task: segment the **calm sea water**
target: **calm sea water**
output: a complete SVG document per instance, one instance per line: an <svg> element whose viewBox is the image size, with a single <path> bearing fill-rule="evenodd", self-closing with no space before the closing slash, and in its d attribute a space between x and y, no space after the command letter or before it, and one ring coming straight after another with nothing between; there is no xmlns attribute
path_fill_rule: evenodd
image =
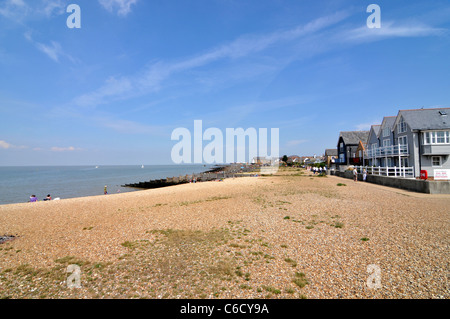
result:
<svg viewBox="0 0 450 319"><path fill-rule="evenodd" d="M0 167L0 205L18 203L28 202L31 195L36 195L39 201L43 200L49 193L54 198L58 197L62 199L89 196L103 195L105 185L107 185L108 193L112 194L120 192L127 192L139 190L137 189L120 187L121 185L195 173L199 173L208 170L214 165L154 165L141 167L136 165L132 166L100 166L97 168L93 166L27 167Z"/></svg>

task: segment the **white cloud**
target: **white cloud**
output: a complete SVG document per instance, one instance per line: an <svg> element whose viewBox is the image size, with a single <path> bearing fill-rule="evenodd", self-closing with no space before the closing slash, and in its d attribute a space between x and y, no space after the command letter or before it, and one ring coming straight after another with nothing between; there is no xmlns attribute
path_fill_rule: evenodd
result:
<svg viewBox="0 0 450 319"><path fill-rule="evenodd" d="M370 123L365 123L357 124L355 127L357 131L366 131L370 130L371 126L374 125L379 125L378 121L374 121Z"/></svg>
<svg viewBox="0 0 450 319"><path fill-rule="evenodd" d="M25 146L17 146L9 143L3 140L0 140L0 149L23 149L28 148Z"/></svg>
<svg viewBox="0 0 450 319"><path fill-rule="evenodd" d="M5 0L0 6L0 15L10 20L21 23L28 18L31 17L34 19L39 18L49 18L55 15L60 15L65 13L65 10L70 0L35 0L26 2L23 0Z"/></svg>
<svg viewBox="0 0 450 319"><path fill-rule="evenodd" d="M38 50L42 52L55 62L60 62L61 57L67 58L69 60L73 63L77 62L78 61L64 51L59 43L55 41L51 41L50 44L46 44L38 42L32 39L31 32L26 32L24 35L25 38L35 46Z"/></svg>
<svg viewBox="0 0 450 319"><path fill-rule="evenodd" d="M113 12L116 8L117 10L117 14L120 16L124 16L128 15L131 11L131 6L137 3L139 1L137 0L99 0L99 2L104 8L110 12Z"/></svg>
<svg viewBox="0 0 450 319"><path fill-rule="evenodd" d="M7 149L11 148L11 144L7 143L6 141L0 140L0 149Z"/></svg>
<svg viewBox="0 0 450 319"><path fill-rule="evenodd" d="M59 62L59 58L62 54L62 49L60 44L54 41L51 41L51 45L47 45L40 43L36 42L35 44L38 49L42 52L44 53L50 58L56 62Z"/></svg>
<svg viewBox="0 0 450 319"><path fill-rule="evenodd" d="M365 26L350 30L345 32L343 38L349 41L372 41L381 40L386 38L403 37L416 37L435 36L444 34L447 30L446 29L438 28L431 27L427 25L417 23L413 25L396 25L392 22L385 22L381 24L381 28L375 28L371 29Z"/></svg>
<svg viewBox="0 0 450 319"><path fill-rule="evenodd" d="M68 5L68 1L66 0L42 0L43 2L39 7L39 11L47 17L48 17L52 16L54 12L59 15L62 14L66 13L66 9Z"/></svg>
<svg viewBox="0 0 450 319"><path fill-rule="evenodd" d="M30 9L28 5L22 0L6 0L0 7L0 16L2 16L5 18L12 20L20 21L21 20L26 16L27 16L30 11Z"/></svg>
<svg viewBox="0 0 450 319"><path fill-rule="evenodd" d="M75 104L79 106L93 106L110 102L112 100L118 100L160 90L162 83L173 75L201 67L225 59L236 59L245 57L262 51L275 46L282 42L293 41L311 35L335 24L345 19L349 15L345 12L338 12L332 15L319 18L305 25L298 26L288 30L274 32L269 34L259 35L249 35L243 36L230 43L214 48L205 53L183 59L173 62L166 62L158 61L145 68L139 73L133 76L123 77L119 79L113 78L109 78L104 85L95 91L83 95L75 99Z"/></svg>
<svg viewBox="0 0 450 319"><path fill-rule="evenodd" d="M71 152L79 150L81 150L72 146L69 147L53 147L52 146L51 151L56 152Z"/></svg>

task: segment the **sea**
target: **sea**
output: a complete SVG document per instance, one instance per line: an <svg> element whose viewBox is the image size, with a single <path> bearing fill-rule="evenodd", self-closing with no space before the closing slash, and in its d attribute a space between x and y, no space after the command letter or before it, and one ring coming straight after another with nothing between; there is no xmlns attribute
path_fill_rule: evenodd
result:
<svg viewBox="0 0 450 319"><path fill-rule="evenodd" d="M110 166L40 166L18 167L0 167L0 205L28 202L31 195L35 195L41 202L49 193L53 199L58 198L62 199L102 195L104 194L104 187L107 186L108 194L131 192L142 190L134 188L122 187L122 185L191 174L204 172L211 169L215 165L132 165Z"/></svg>

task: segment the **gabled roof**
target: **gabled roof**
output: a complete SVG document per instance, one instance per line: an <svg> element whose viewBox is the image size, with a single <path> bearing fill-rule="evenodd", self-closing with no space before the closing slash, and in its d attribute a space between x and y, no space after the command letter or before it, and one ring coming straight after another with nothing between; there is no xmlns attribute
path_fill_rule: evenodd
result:
<svg viewBox="0 0 450 319"><path fill-rule="evenodd" d="M343 131L345 132L340 132L340 138L342 137L346 145L358 145L359 141L363 141L363 143L366 143L369 135L369 131Z"/></svg>
<svg viewBox="0 0 450 319"><path fill-rule="evenodd" d="M450 108L433 108L431 109L422 109L404 110L400 110L393 125L393 129L397 125L402 117L411 130L429 130L450 129Z"/></svg>
<svg viewBox="0 0 450 319"><path fill-rule="evenodd" d="M371 139L371 136L376 136L378 139L379 130L380 132L381 125L372 125L370 130L369 133L367 141L368 144Z"/></svg>
<svg viewBox="0 0 450 319"><path fill-rule="evenodd" d="M384 128L387 126L388 127L392 130L394 126L394 124L396 120L397 116L387 116L385 117L384 117L380 126L377 136L380 137Z"/></svg>
<svg viewBox="0 0 450 319"><path fill-rule="evenodd" d="M338 154L338 153L337 149L326 149L325 152L325 156L337 156Z"/></svg>
<svg viewBox="0 0 450 319"><path fill-rule="evenodd" d="M381 123L380 125L373 125L371 126L371 130L373 130L376 135L378 135L380 131L381 127Z"/></svg>

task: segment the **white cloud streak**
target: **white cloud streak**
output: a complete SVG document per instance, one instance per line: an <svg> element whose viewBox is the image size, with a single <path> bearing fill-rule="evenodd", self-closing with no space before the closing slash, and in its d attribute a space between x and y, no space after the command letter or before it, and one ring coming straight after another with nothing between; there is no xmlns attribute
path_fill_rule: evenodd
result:
<svg viewBox="0 0 450 319"><path fill-rule="evenodd" d="M38 42L32 39L31 33L29 32L28 32L24 34L25 38L30 42L40 51L46 55L51 59L54 61L59 63L62 57L66 58L73 63L76 63L76 59L75 59L64 51L59 43L55 41L51 41L50 44L46 44Z"/></svg>
<svg viewBox="0 0 450 319"><path fill-rule="evenodd" d="M0 149L7 149L11 148L11 144L7 143L6 141L0 140Z"/></svg>
<svg viewBox="0 0 450 319"><path fill-rule="evenodd" d="M53 147L52 146L51 151L56 152L70 152L77 151L81 150L81 149L73 147L74 146L69 146L71 147Z"/></svg>
<svg viewBox="0 0 450 319"><path fill-rule="evenodd" d="M438 36L445 34L447 31L446 29L430 27L430 26L421 24L407 25L396 25L392 22L384 22L381 26L381 28L375 28L371 29L366 26L354 29L348 31L343 34L343 38L348 41L364 42L382 40L387 38L410 37L415 37Z"/></svg>
<svg viewBox="0 0 450 319"><path fill-rule="evenodd" d="M117 15L121 16L125 16L129 14L131 11L131 6L136 4L139 0L99 0L99 2L104 8L110 12L114 12L114 10L117 10Z"/></svg>
<svg viewBox="0 0 450 319"><path fill-rule="evenodd" d="M13 149L24 149L28 147L24 146L17 146L9 143L3 140L0 140L0 149L6 149L4 150Z"/></svg>
<svg viewBox="0 0 450 319"><path fill-rule="evenodd" d="M118 78L114 77L110 77L103 86L95 91L82 95L75 99L74 103L79 106L95 106L113 101L136 96L160 90L164 81L173 75L201 67L220 60L229 59L237 59L261 52L282 42L291 41L307 36L331 26L345 19L349 15L345 12L339 12L333 15L317 19L307 24L285 31L280 31L269 34L254 36L256 35L249 35L243 36L230 43L220 46L205 53L179 61L170 63L159 61L147 67L138 75Z"/></svg>
<svg viewBox="0 0 450 319"><path fill-rule="evenodd" d="M67 7L69 0L35 0L26 2L23 0L5 0L0 6L0 15L12 21L21 23L25 20L30 17L37 18L49 18L55 15L60 15L65 13L65 8Z"/></svg>

